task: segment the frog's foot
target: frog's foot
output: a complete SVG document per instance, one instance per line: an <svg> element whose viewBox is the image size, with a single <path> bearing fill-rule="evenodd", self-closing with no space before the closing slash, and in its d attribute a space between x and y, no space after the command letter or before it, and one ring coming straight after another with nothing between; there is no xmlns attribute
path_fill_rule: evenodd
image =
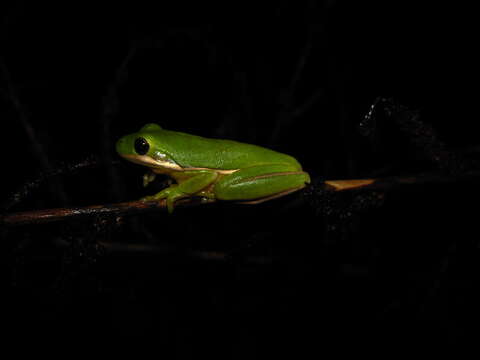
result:
<svg viewBox="0 0 480 360"><path fill-rule="evenodd" d="M158 201L164 199L166 199L167 208L169 213L172 213L174 208L174 202L184 197L189 196L184 193L178 189L178 185L173 185L165 189L154 195L148 196L141 198L141 201Z"/></svg>
<svg viewBox="0 0 480 360"><path fill-rule="evenodd" d="M143 186L145 187L150 183L156 178L156 174L152 171L148 171L150 172L145 173L143 177Z"/></svg>

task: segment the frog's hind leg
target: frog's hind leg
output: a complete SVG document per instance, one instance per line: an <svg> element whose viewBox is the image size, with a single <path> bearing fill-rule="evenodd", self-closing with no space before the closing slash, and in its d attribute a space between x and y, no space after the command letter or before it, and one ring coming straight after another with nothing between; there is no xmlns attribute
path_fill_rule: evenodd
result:
<svg viewBox="0 0 480 360"><path fill-rule="evenodd" d="M242 203L253 204L258 203L280 197L303 188L306 184L310 182L310 178L308 174L295 167L282 164L271 164L248 167L237 171L224 177L215 184L214 191L216 198L222 200L233 200L242 201Z"/></svg>
<svg viewBox="0 0 480 360"><path fill-rule="evenodd" d="M258 204L267 201L275 199L289 194L299 190L306 186L304 185L294 188L269 196L254 200L246 201L239 201L239 203L244 204Z"/></svg>

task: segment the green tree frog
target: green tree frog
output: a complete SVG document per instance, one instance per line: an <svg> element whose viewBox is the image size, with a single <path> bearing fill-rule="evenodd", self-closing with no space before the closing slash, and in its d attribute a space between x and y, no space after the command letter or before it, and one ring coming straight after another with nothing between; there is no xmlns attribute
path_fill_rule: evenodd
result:
<svg viewBox="0 0 480 360"><path fill-rule="evenodd" d="M174 179L176 183L151 196L141 199L147 201L166 199L168 211L172 213L175 201L183 198L195 196L219 200L231 200L249 203L258 203L285 195L305 187L310 181L309 174L303 171L302 167L296 159L288 155L258 146L229 140L207 138L164 129L154 123L143 126L138 132L121 137L116 144L117 153L128 160L148 167L151 171L144 176L144 187L153 180L156 174L165 174Z"/></svg>

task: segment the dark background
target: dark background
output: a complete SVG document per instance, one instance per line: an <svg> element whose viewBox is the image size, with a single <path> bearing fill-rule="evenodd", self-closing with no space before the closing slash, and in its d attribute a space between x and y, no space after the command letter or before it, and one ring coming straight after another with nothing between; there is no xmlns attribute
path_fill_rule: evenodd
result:
<svg viewBox="0 0 480 360"><path fill-rule="evenodd" d="M358 134L358 125L377 96L389 96L422 113L422 120L436 128L439 138L457 151L477 146L477 100L470 86L477 87L473 10L451 5L420 5L416 2L277 1L274 5L232 1L225 5L201 2L168 2L155 5L83 5L16 2L1 5L0 58L0 109L2 129L2 200L8 201L23 184L92 155L101 160L101 167L47 180L7 211L99 204L136 199L156 189L140 187L144 169L123 161L113 167L115 139L153 121L165 128L210 137L229 138L265 146L294 155L315 179L362 178L383 169L382 175L399 175L435 170L391 123L372 143ZM160 355L172 352L184 359L203 353L238 359L285 353L322 352L331 347L355 346L369 348L385 344L399 347L471 345L478 335L478 232L472 207L479 203L475 182L404 187L388 193L382 206L357 215L345 223L326 218L298 194L253 207L225 204L176 210L173 215L158 213L125 218L121 224L107 218L3 230L1 251L2 324L12 336L68 335L76 336L154 337ZM106 253L97 243L152 244L168 251ZM234 253L226 262L185 255L195 250Z"/></svg>

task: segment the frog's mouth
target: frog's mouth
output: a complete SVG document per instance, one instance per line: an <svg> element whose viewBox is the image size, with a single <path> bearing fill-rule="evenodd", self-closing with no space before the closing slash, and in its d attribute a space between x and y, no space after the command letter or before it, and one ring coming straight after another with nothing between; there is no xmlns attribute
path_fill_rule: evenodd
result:
<svg viewBox="0 0 480 360"><path fill-rule="evenodd" d="M163 170L168 169L176 171L182 171L184 170L181 166L170 160L167 161L155 159L149 156L145 155L140 155L122 154L121 156L134 163L140 164L151 168L155 173L155 169L161 169Z"/></svg>

